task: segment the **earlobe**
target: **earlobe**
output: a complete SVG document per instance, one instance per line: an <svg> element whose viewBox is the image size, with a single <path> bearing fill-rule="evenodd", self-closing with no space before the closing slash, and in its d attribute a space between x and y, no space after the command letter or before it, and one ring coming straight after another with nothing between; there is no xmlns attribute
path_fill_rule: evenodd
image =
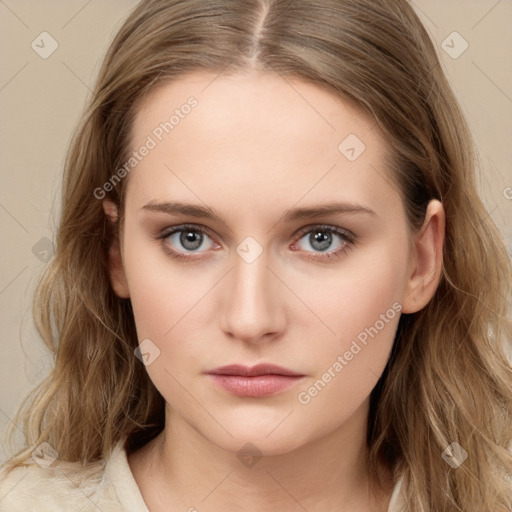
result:
<svg viewBox="0 0 512 512"><path fill-rule="evenodd" d="M105 214L110 220L111 222L115 224L117 223L119 219L118 208L116 204L112 201L108 199L104 199L102 202L103 209Z"/></svg>
<svg viewBox="0 0 512 512"><path fill-rule="evenodd" d="M128 285L124 271L118 237L116 237L113 241L109 249L109 270L112 287L116 295L121 298L128 298L130 297Z"/></svg>
<svg viewBox="0 0 512 512"><path fill-rule="evenodd" d="M445 213L442 203L437 200L431 200L428 206L423 226L419 232L414 238L411 259L411 271L406 286L402 306L402 313L414 313L425 307L434 295L440 280L443 262L443 249L445 234Z"/></svg>
<svg viewBox="0 0 512 512"><path fill-rule="evenodd" d="M119 238L115 235L109 248L108 257L109 258L108 265L112 287L116 295L121 298L129 298L130 295L122 260L121 250L120 249ZM103 202L103 209L105 214L114 225L119 221L118 207L112 201L105 199Z"/></svg>

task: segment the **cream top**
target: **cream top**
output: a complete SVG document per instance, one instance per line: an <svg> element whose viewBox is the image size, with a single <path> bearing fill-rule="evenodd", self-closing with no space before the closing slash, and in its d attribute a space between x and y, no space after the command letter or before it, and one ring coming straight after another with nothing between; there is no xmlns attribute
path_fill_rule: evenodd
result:
<svg viewBox="0 0 512 512"><path fill-rule="evenodd" d="M84 467L76 463L61 462L48 467L35 463L15 469L6 478L2 467L0 470L0 512L25 512L35 510L39 512L149 512L129 466L124 442L120 441L113 450L108 460L102 460ZM399 479L393 491L389 506L388 512L400 512L405 509L401 492L402 479Z"/></svg>

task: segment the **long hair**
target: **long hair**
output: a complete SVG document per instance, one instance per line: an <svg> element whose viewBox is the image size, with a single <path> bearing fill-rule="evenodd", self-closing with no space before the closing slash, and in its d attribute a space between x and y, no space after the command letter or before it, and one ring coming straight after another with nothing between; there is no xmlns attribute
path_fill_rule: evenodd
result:
<svg viewBox="0 0 512 512"><path fill-rule="evenodd" d="M254 69L302 79L329 91L374 119L391 150L390 170L401 193L411 234L421 227L429 200L440 199L446 211L446 233L441 281L430 303L417 314L402 314L390 360L371 397L367 439L373 472L380 463L403 475L408 510L415 512L480 512L510 507L512 372L504 347L512 340L512 327L507 306L511 293L511 265L503 240L478 195L475 182L478 160L467 124L443 72L433 44L408 0L143 0L126 19L107 52L86 109L69 148L64 171L61 220L56 239L56 253L39 284L33 304L37 329L56 360L52 371L21 404L15 423L25 432L26 444L6 465L9 470L24 464L38 444L48 442L62 460L88 463L107 456L116 442L126 437L129 451L143 445L164 429L164 401L134 353L138 344L130 301L114 295L108 272L108 250L118 233L104 215L98 190L115 202L122 212L127 177L103 187L129 157L130 132L138 105L154 88L194 71L236 72ZM446 463L449 451L468 454L462 465Z"/></svg>

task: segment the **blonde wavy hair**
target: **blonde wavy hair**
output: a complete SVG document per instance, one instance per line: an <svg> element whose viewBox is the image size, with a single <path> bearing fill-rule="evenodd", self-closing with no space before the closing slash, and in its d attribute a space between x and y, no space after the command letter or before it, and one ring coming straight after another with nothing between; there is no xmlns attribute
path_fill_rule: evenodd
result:
<svg viewBox="0 0 512 512"><path fill-rule="evenodd" d="M21 404L14 422L24 430L26 444L5 465L8 471L25 463L39 443L48 442L62 460L88 463L108 456L115 443L126 437L129 452L143 445L161 432L164 426L164 401L134 352L138 344L130 300L116 297L109 279L108 254L112 240L119 235L103 213L102 202L93 195L128 158L131 127L139 104L153 88L193 71L238 72L251 68L300 78L328 90L375 120L393 152L391 171L401 191L411 232L420 229L429 199L441 199L447 215L443 275L434 297L422 311L401 317L390 361L372 394L367 437L374 475L380 463L404 476L407 510L414 512L485 512L511 507L512 373L506 351L512 337L512 329L507 302L511 295L511 263L499 233L476 191L475 176L478 160L467 124L441 67L434 46L409 2L402 0L144 0L128 16L108 50L87 107L72 140L65 165L62 198L62 215L56 242L56 253L40 282L34 300L34 314L39 333L54 356L54 369ZM470 455L457 469L447 464L441 453L455 441ZM127 179L123 179L106 195L122 209ZM14 428L12 424L8 434L12 451Z"/></svg>

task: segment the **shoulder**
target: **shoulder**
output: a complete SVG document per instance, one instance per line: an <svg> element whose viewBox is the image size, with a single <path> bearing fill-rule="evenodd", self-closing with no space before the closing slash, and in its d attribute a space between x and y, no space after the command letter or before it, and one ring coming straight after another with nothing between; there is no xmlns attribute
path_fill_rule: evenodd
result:
<svg viewBox="0 0 512 512"><path fill-rule="evenodd" d="M4 468L0 468L0 512L12 512L34 510L41 512L75 511L80 512L97 512L98 508L104 512L116 512L121 510L116 491L109 476L108 467L112 465L108 459L85 465L61 461L55 461L47 467L32 461L7 473ZM117 447L113 454L117 460L121 454Z"/></svg>
<svg viewBox="0 0 512 512"><path fill-rule="evenodd" d="M21 467L16 468L7 474L2 470L0 474L0 512L34 510L36 509L41 512L67 510L85 511L93 510L93 505L89 500L95 492L93 488L101 482L102 472L102 464L97 463L88 467L82 467L78 464L62 463L46 468L42 467L35 463L31 463Z"/></svg>

